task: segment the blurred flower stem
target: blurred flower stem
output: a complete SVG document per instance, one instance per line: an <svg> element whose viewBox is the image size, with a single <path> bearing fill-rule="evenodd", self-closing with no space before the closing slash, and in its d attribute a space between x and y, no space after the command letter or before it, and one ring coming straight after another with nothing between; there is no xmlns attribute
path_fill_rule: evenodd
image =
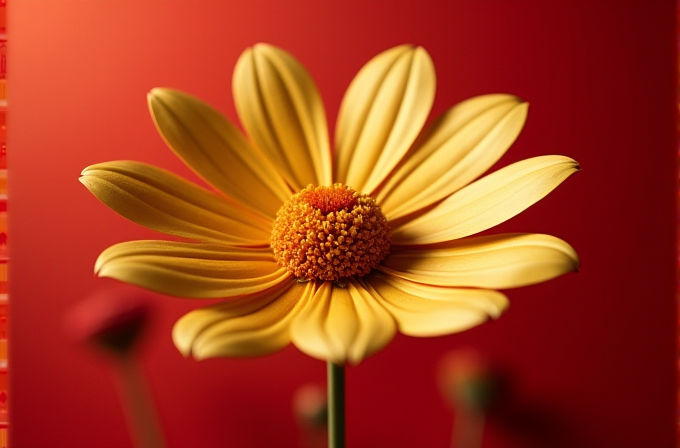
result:
<svg viewBox="0 0 680 448"><path fill-rule="evenodd" d="M118 356L115 365L120 396L131 433L135 440L136 446L140 448L165 448L165 443L161 428L145 377L135 358L132 353Z"/></svg>
<svg viewBox="0 0 680 448"><path fill-rule="evenodd" d="M333 363L329 360L327 364L328 380L328 434L329 448L345 448L345 367Z"/></svg>
<svg viewBox="0 0 680 448"><path fill-rule="evenodd" d="M502 387L502 379L497 369L492 364L491 360L476 351L468 349L450 351L442 357L438 371L439 383L442 394L452 407L455 417L450 444L450 448L482 448L485 420L488 410L498 402Z"/></svg>
<svg viewBox="0 0 680 448"><path fill-rule="evenodd" d="M124 286L98 290L81 303L73 308L66 316L66 328L74 339L88 344L109 355L119 391L120 398L131 436L137 448L165 448L165 443L161 425L148 387L146 378L137 357L142 337L150 318L151 310L144 293L135 288Z"/></svg>
<svg viewBox="0 0 680 448"><path fill-rule="evenodd" d="M296 390L293 399L293 410L295 418L299 425L302 432L302 438L299 445L300 448L327 448L328 444L328 394L326 389L315 384L308 383L303 385Z"/></svg>
<svg viewBox="0 0 680 448"><path fill-rule="evenodd" d="M451 448L481 448L484 430L485 412L481 410L459 408L456 413L451 440Z"/></svg>

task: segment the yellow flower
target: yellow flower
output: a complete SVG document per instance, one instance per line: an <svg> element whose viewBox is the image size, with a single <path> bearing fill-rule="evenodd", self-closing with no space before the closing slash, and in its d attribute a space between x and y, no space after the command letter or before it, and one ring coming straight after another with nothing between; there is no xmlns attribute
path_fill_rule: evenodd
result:
<svg viewBox="0 0 680 448"><path fill-rule="evenodd" d="M526 119L528 104L515 96L498 94L475 97L455 106L424 128L435 96L435 70L424 48L402 45L383 52L366 64L351 83L341 104L332 152L321 96L306 69L286 51L262 43L246 50L235 65L233 94L238 115L249 138L213 108L193 97L171 89L154 89L148 96L150 111L159 132L174 153L218 192L209 191L152 165L129 161L102 163L85 168L80 181L111 209L139 224L189 241L130 241L107 248L96 261L95 273L170 295L198 299L225 298L223 302L192 311L175 323L173 339L182 354L196 358L263 355L282 349L291 342L308 355L340 364L355 363L385 347L398 331L411 336L437 336L462 331L499 316L509 304L505 295L496 291L545 281L578 268L578 256L566 242L545 234L510 234L470 237L511 218L548 194L579 167L574 160L561 156L543 156L520 161L475 181L513 144Z"/></svg>

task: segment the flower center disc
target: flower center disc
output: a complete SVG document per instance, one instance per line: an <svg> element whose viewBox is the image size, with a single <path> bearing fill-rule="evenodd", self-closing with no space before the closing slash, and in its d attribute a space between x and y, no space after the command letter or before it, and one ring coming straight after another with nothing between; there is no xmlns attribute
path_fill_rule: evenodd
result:
<svg viewBox="0 0 680 448"><path fill-rule="evenodd" d="M276 262L300 280L340 281L353 276L361 277L369 273L371 269L377 267L388 253L390 246L390 230L386 219L373 199L342 184L335 184L331 187L320 186L316 187L311 185L291 197L279 210L272 232L271 244Z"/></svg>

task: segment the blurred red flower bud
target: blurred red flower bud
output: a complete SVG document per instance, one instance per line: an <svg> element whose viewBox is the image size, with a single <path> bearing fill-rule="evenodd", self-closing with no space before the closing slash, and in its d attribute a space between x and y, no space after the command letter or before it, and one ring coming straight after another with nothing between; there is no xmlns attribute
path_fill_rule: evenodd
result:
<svg viewBox="0 0 680 448"><path fill-rule="evenodd" d="M132 350L149 320L151 309L147 299L149 294L127 285L98 290L73 308L66 317L67 330L76 340L93 343L112 352L119 354L125 354Z"/></svg>
<svg viewBox="0 0 680 448"><path fill-rule="evenodd" d="M445 399L455 408L463 408L476 411L485 411L491 406L498 396L501 388L501 379L489 360L477 352L470 350L460 350L447 353L441 360L438 373L440 389Z"/></svg>
<svg viewBox="0 0 680 448"><path fill-rule="evenodd" d="M328 412L326 391L322 388L316 385L310 384L306 384L297 389L293 398L293 410L296 418L301 426L309 428L325 428L327 425L327 418Z"/></svg>

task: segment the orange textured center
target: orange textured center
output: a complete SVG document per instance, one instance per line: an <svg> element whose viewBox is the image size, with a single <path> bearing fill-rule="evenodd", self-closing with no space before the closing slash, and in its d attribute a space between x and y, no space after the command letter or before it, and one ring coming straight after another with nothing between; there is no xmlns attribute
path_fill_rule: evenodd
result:
<svg viewBox="0 0 680 448"><path fill-rule="evenodd" d="M278 211L272 234L271 244L276 262L300 280L318 280L342 282L349 277L362 277L378 266L389 252L390 244L390 230L386 219L372 197L360 193L342 184L336 184L331 187L315 187L311 185L291 197Z"/></svg>
<svg viewBox="0 0 680 448"><path fill-rule="evenodd" d="M304 190L305 201L310 205L324 213L336 212L342 210L352 209L357 203L355 196L356 192L348 187L343 188L337 187L322 187L324 186Z"/></svg>

